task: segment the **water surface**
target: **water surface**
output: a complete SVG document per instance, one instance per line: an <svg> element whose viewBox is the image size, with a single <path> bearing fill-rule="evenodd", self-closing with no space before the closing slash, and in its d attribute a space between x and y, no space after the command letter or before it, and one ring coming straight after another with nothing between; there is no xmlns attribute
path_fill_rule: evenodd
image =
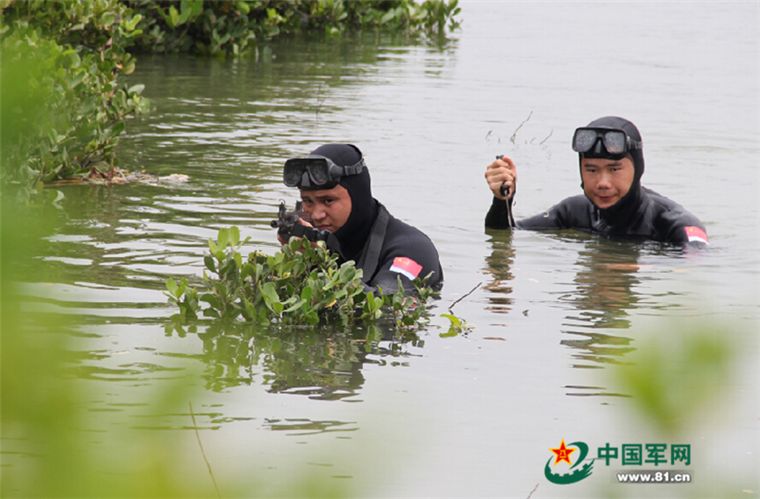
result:
<svg viewBox="0 0 760 499"><path fill-rule="evenodd" d="M537 498L561 493L542 478L548 446L573 435L590 441L635 438L616 418L628 402L605 382L603 372L636 348L639 334L665 320L730 320L743 331L755 331L758 314L758 105L758 6L752 2L721 5L703 3L625 4L465 2L462 30L443 43L421 44L372 36L318 41L281 41L262 50L256 60L221 61L181 56L140 57L134 80L143 83L155 109L148 117L131 123L118 155L126 167L159 175L187 173L188 183L66 188L63 204L67 223L47 241L43 260L52 278L26 286L43 310L73 315L82 356L78 373L100 390L88 410L114 413L142 439L156 432L190 428L189 414L153 414L143 401L187 371L205 444L220 478L242 468L274 487L288 483L292 469L306 469L330 480L347 480L368 495L526 496L540 482ZM363 341L367 331L327 331L322 335L203 326L179 335L168 326L172 311L161 292L167 276L200 276L206 243L222 227L237 225L252 241L246 248L274 252L278 245L269 224L281 199L294 203L295 193L280 183L283 160L332 141L356 143L364 152L376 195L394 215L426 232L438 247L447 280L431 326L417 341ZM708 250L680 252L660 245L611 242L579 233L484 232L483 219L491 200L481 174L496 153L509 153L518 164L520 179L515 215L529 216L580 190L576 157L568 145L574 128L608 113L631 118L643 133L647 166L643 184L681 202L705 222L712 242ZM747 332L747 350L734 389L744 394L709 421L718 435L693 435L704 470L757 435L757 340ZM481 286L454 308L473 328L467 336L440 338L447 324L437 315L480 282ZM758 455L752 453L733 469L750 477ZM105 445L108 428L95 428L94 445ZM582 486L561 494L589 494ZM740 480L736 490L753 486Z"/></svg>

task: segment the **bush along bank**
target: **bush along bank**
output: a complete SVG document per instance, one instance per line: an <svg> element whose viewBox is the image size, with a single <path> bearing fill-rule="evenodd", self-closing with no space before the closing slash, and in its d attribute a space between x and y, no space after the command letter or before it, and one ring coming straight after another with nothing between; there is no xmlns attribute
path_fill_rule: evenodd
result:
<svg viewBox="0 0 760 499"><path fill-rule="evenodd" d="M43 0L0 0L0 45L2 68L0 115L2 122L2 143L0 180L4 186L18 187L27 194L53 180L87 175L110 178L115 164L114 147L125 130L127 120L147 111L149 102L142 96L143 85L126 85L123 77L134 71L136 62L133 52L181 52L222 56L242 56L260 44L277 37L314 32L337 36L344 32L367 30L404 33L415 36L435 36L458 27L458 0L383 0L244 0L234 1L174 0L162 2L143 0L91 0L84 2L55 2Z"/></svg>
<svg viewBox="0 0 760 499"><path fill-rule="evenodd" d="M437 36L460 26L457 17L460 12L457 0L426 0L419 2L412 0L281 0L216 1L190 0L163 2L147 0L128 0L126 4L144 17L140 25L143 32L135 41L135 50L142 52L185 52L216 55L238 55L248 52L258 44L280 36L304 33L322 33L332 35L361 30L374 30L386 32L400 32L413 36Z"/></svg>
<svg viewBox="0 0 760 499"><path fill-rule="evenodd" d="M120 135L124 132L126 119L143 112L148 108L140 85L129 87L119 78L134 71L136 59L125 50L133 38L141 33L137 26L141 19L125 6L113 0L99 0L90 2L50 2L30 1L5 3L0 24L0 55L2 62L2 100L0 110L2 125L2 183L30 190L44 182L100 168L107 168L114 163L114 148Z"/></svg>

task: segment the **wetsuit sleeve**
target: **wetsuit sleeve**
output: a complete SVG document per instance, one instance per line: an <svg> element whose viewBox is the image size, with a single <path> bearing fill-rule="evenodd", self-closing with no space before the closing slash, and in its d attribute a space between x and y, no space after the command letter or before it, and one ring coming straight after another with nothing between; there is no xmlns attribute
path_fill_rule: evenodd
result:
<svg viewBox="0 0 760 499"><path fill-rule="evenodd" d="M437 288L441 286L443 278L442 271L437 251L430 239L422 233L408 226L389 227L389 244L384 252L376 273L368 284L371 289L381 288L384 294L394 293L399 287L399 279L403 288L407 291L414 291L412 280L418 277L422 278L432 272L433 273L428 283L430 287Z"/></svg>
<svg viewBox="0 0 760 499"><path fill-rule="evenodd" d="M486 228L499 229L507 229L509 226L507 219L506 201L499 199L494 196L491 207L490 208L486 215L485 222Z"/></svg>
<svg viewBox="0 0 760 499"><path fill-rule="evenodd" d="M575 196L566 199L548 209L547 211L516 222L517 227L522 229L539 230L560 229L574 227L584 227L589 225L585 200L581 197ZM506 202L495 197L486 216L486 228L503 229L509 228L507 221Z"/></svg>
<svg viewBox="0 0 760 499"><path fill-rule="evenodd" d="M557 204L545 212L521 220L516 223L518 228L524 229L537 230L559 229L564 227Z"/></svg>
<svg viewBox="0 0 760 499"><path fill-rule="evenodd" d="M666 235L662 239L666 242L677 244L689 244L699 246L708 244L708 238L706 229L696 217L690 213L684 210L673 210L662 213L658 220L659 232Z"/></svg>

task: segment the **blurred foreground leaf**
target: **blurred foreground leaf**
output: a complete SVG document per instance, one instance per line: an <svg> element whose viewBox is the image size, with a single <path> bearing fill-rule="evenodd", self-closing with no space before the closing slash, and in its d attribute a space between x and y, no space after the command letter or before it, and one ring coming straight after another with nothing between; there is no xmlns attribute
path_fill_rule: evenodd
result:
<svg viewBox="0 0 760 499"><path fill-rule="evenodd" d="M633 405L650 424L668 434L678 434L702 411L715 405L716 400L732 378L732 370L741 342L729 326L718 324L674 324L660 329L640 345L637 351L628 357L629 364L617 366L613 372L613 380L622 392L633 397Z"/></svg>

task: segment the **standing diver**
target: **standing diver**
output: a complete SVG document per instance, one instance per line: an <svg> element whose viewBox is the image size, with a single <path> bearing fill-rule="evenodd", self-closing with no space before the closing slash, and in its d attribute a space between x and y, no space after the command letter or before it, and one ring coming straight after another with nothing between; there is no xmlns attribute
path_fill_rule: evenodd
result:
<svg viewBox="0 0 760 499"><path fill-rule="evenodd" d="M675 202L641 185L640 180L644 172L644 163L641 134L633 123L620 117L604 117L593 121L587 126L576 129L572 143L573 150L579 154L580 172L584 194L566 198L543 213L510 224L510 208L516 190L517 170L513 160L505 155L487 165L485 177L494 198L485 220L486 228L508 228L512 226L529 229L577 229L612 237L619 237L679 244L693 243L706 245L708 240L705 228L696 217Z"/></svg>
<svg viewBox="0 0 760 499"><path fill-rule="evenodd" d="M382 204L372 197L369 172L360 150L352 144L325 144L312 151L308 156L289 159L285 163L283 177L285 185L299 188L304 212L298 221L302 226L313 227L323 234L329 248L338 254L340 263L353 260L363 272L362 280L368 288L380 288L385 294L398 290L398 277L405 290L413 291L412 279L432 274L426 285L439 289L444 279L437 250L429 238L419 230L393 217ZM278 237L283 244L292 234L278 233Z"/></svg>

